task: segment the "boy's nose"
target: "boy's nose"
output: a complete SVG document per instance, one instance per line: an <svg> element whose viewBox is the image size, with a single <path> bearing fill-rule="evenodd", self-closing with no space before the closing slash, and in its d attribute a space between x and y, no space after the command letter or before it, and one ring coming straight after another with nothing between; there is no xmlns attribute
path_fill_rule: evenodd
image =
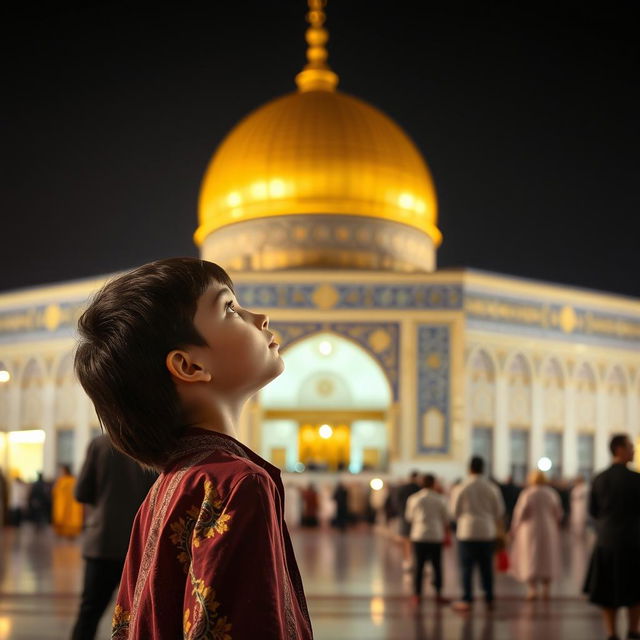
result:
<svg viewBox="0 0 640 640"><path fill-rule="evenodd" d="M267 329L269 325L269 319L268 315L264 314L258 314L257 318L259 326L262 329Z"/></svg>

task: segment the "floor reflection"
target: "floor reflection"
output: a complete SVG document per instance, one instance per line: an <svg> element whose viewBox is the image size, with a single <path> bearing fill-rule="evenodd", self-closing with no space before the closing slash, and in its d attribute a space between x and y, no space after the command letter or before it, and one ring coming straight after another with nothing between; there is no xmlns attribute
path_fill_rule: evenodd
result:
<svg viewBox="0 0 640 640"><path fill-rule="evenodd" d="M554 587L554 598L549 602L526 602L523 598L524 588L507 575L498 575L496 584L497 604L495 613L487 613L480 601L471 614L460 616L447 607L437 607L429 595L419 607L412 606L409 599L411 588L410 576L402 571L400 547L389 535L359 527L344 534L331 530L296 530L292 535L304 581L317 640L546 640L601 637L599 612L585 602L579 592L592 540L564 539L563 576ZM5 529L0 534L0 640L59 640L67 637L73 622L81 586L82 564L79 541L58 540L48 528L38 531L25 525L20 531ZM458 595L455 549L447 548L444 555L445 592L450 598ZM98 638L109 639L109 620L105 616Z"/></svg>

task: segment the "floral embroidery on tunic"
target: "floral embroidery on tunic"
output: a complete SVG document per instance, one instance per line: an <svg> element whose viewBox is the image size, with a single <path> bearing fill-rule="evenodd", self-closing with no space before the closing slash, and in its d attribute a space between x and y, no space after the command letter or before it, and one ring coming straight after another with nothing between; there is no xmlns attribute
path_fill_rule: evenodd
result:
<svg viewBox="0 0 640 640"><path fill-rule="evenodd" d="M186 572L188 572L191 559L191 544L198 548L202 540L215 537L216 534L220 535L228 530L231 516L222 511L222 502L211 480L206 480L204 498L200 508L193 506L187 511L185 518L181 517L170 524L171 534L170 539L177 547L179 552L177 557Z"/></svg>
<svg viewBox="0 0 640 640"><path fill-rule="evenodd" d="M185 609L183 616L183 628L184 640L231 640L230 630L232 626L225 617L219 616L217 610L220 605L215 599L215 591L194 575L192 560L192 546L198 548L202 540L220 535L228 530L231 516L222 511L222 502L212 482L208 480L205 483L205 495L199 510L195 505L187 511L185 517L181 517L170 524L171 533L170 539L176 546L178 550L177 558L190 578L194 600L193 610Z"/></svg>
<svg viewBox="0 0 640 640"><path fill-rule="evenodd" d="M112 621L112 632L111 636L112 640L126 640L128 633L130 622L131 614L129 611L125 611L119 604L116 604Z"/></svg>

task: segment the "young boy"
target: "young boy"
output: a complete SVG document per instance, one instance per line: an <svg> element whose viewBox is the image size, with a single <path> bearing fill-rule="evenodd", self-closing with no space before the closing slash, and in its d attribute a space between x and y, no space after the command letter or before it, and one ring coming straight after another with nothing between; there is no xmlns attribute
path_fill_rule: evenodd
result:
<svg viewBox="0 0 640 640"><path fill-rule="evenodd" d="M284 492L279 470L236 440L236 426L244 403L285 368L266 316L239 307L231 280L221 267L199 259L164 259L141 267L108 283L96 296L79 321L80 340L75 362L78 378L95 405L99 417L115 446L142 464L162 471L136 516L114 614L112 638L119 640L271 640L308 640L313 636L300 576L284 518Z"/></svg>

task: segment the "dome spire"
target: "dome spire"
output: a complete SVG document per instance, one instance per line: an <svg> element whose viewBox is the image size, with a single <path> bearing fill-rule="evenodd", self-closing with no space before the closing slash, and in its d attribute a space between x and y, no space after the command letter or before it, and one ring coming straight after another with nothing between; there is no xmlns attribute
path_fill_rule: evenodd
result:
<svg viewBox="0 0 640 640"><path fill-rule="evenodd" d="M326 17L324 10L327 0L308 0L309 10L306 17L310 26L305 33L308 46L307 53L307 63L302 71L295 78L299 92L316 91L334 91L340 78L330 69L327 63L328 54L325 46L329 38L327 30L323 27Z"/></svg>

